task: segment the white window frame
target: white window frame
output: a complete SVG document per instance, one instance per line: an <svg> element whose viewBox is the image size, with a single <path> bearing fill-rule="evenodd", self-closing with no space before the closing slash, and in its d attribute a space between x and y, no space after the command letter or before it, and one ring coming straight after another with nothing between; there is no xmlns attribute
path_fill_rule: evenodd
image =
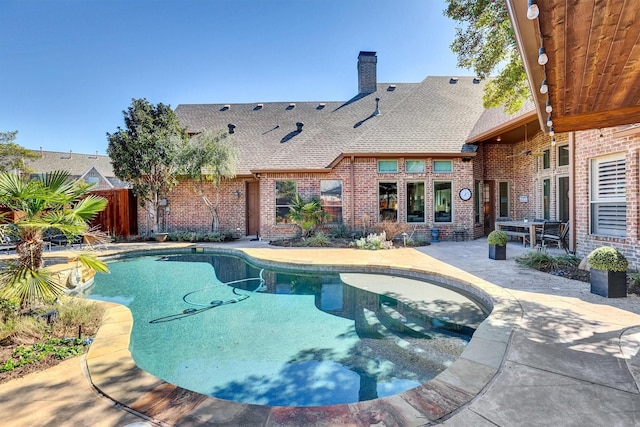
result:
<svg viewBox="0 0 640 427"><path fill-rule="evenodd" d="M278 182L293 182L295 185L295 192L297 195L298 184L296 180L288 179L279 179L274 182L274 188L275 192L274 196L276 215L276 225L285 225L290 223L286 215L282 216L278 216L279 208L285 208L288 213L290 204L283 205L277 203L278 197L277 199L278 193ZM281 218L280 220L277 218Z"/></svg>
<svg viewBox="0 0 640 427"><path fill-rule="evenodd" d="M594 235L624 238L626 234L626 158L624 152L590 159L589 188L589 204L590 234Z"/></svg>
<svg viewBox="0 0 640 427"><path fill-rule="evenodd" d="M405 172L409 174L412 173L424 173L426 170L425 160L418 160L412 159L410 160L406 160L405 163ZM409 163L414 163L412 164L417 165L419 164L421 166L420 170L409 170L409 166L408 168Z"/></svg>
<svg viewBox="0 0 640 427"><path fill-rule="evenodd" d="M409 224L422 224L426 222L427 216L426 196L427 186L427 182L423 180L412 180L405 182L406 206L407 208L405 214L405 222ZM419 203L423 204L422 205L423 218L422 221L409 221L409 216L410 214L408 209L409 201L409 193L408 188L409 184L422 184L423 188L422 194L417 194Z"/></svg>
<svg viewBox="0 0 640 427"><path fill-rule="evenodd" d="M432 163L434 173L453 173L453 161L451 160L433 160L433 165ZM450 165L449 170L436 170L436 164L444 164L447 163Z"/></svg>
<svg viewBox="0 0 640 427"><path fill-rule="evenodd" d="M378 160L377 163L377 169L378 173L398 173L398 160L389 159L386 159L382 160ZM381 170L381 164L383 164L384 163L395 163L395 168L393 171L389 170Z"/></svg>
<svg viewBox="0 0 640 427"><path fill-rule="evenodd" d="M324 211L330 213L332 217L329 223L334 224L339 224L343 222L343 200L344 184L343 180L337 179L329 179L327 180L320 180L320 196L321 206ZM339 200L335 200L329 199L323 190L326 184L331 182L340 182L340 190ZM331 214L332 208L338 208L339 206L340 216L338 219L335 215Z"/></svg>

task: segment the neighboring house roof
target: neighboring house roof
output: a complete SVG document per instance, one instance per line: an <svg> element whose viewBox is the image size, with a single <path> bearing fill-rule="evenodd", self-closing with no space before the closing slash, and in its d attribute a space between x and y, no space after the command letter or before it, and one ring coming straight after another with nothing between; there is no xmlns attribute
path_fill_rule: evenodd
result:
<svg viewBox="0 0 640 427"><path fill-rule="evenodd" d="M377 91L367 94L360 94L346 102L281 102L242 104L180 104L174 112L190 133L197 133L209 128L228 130L228 124L236 125L232 137L240 151L238 175L262 171L316 171L327 170L344 155L366 155L447 156L462 155L465 141L484 110L481 101L484 83L472 78L428 77L420 83L377 84ZM304 124L299 132L296 122ZM376 115L376 105L380 114Z"/></svg>
<svg viewBox="0 0 640 427"><path fill-rule="evenodd" d="M68 152L56 152L39 150L34 152L40 157L33 159L26 160L26 164L32 169L34 173L39 174L60 170L66 171L75 178L82 178L89 175L97 175L103 177L114 187L127 187L124 183L115 177L110 157L96 154L83 154Z"/></svg>

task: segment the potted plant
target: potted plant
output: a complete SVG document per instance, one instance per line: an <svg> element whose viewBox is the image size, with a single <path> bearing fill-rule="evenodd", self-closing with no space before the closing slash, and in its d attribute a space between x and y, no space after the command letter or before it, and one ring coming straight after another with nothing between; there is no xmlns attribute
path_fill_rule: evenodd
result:
<svg viewBox="0 0 640 427"><path fill-rule="evenodd" d="M587 257L588 262L590 269L590 278L591 292L598 295L609 298L618 298L627 296L626 272L628 267L628 262L624 255L615 248L607 246L603 246L592 251Z"/></svg>
<svg viewBox="0 0 640 427"><path fill-rule="evenodd" d="M164 232L158 232L160 233L155 233L154 237L156 241L160 242L164 242L166 241L168 237L168 233Z"/></svg>
<svg viewBox="0 0 640 427"><path fill-rule="evenodd" d="M506 260L506 245L508 240L508 236L504 231L498 230L494 230L487 236L487 241L489 245L489 258L496 260Z"/></svg>

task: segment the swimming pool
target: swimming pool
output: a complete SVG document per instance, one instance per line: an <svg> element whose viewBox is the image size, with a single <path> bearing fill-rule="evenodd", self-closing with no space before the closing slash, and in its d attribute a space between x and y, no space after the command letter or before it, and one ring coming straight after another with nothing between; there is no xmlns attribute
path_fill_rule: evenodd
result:
<svg viewBox="0 0 640 427"><path fill-rule="evenodd" d="M425 382L444 370L459 356L474 330L470 325L479 324L487 314L470 299L452 291L412 279L352 272L313 274L301 270L297 272L260 268L235 255L208 254L167 254L134 258L110 264L111 274L97 277L91 292L91 298L120 302L131 309L134 319L131 341L131 352L138 366L164 380L188 389L227 400L276 406L311 406L355 402L396 394ZM431 314L439 312L448 298L466 321L457 321L453 311L431 316L393 298L393 287L398 285L420 286L437 295ZM370 285L389 289L389 295L364 289ZM240 280L233 288L222 284ZM263 275L264 288L256 279Z"/></svg>

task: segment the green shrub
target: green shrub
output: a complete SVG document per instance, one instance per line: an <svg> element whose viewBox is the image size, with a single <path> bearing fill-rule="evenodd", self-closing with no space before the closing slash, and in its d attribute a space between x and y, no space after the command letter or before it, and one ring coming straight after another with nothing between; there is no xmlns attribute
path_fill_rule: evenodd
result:
<svg viewBox="0 0 640 427"><path fill-rule="evenodd" d="M350 228L346 225L342 223L340 223L331 229L331 233L332 237L337 238L348 238L351 236L351 232Z"/></svg>
<svg viewBox="0 0 640 427"><path fill-rule="evenodd" d="M322 232L316 232L315 234L305 239L304 244L305 246L314 247L320 247L329 246L331 243L330 237L326 233Z"/></svg>
<svg viewBox="0 0 640 427"><path fill-rule="evenodd" d="M531 268L543 271L547 271L562 268L568 266L577 266L581 260L572 255L562 255L556 257L543 252L536 251L532 251L515 258L516 263Z"/></svg>
<svg viewBox="0 0 640 427"><path fill-rule="evenodd" d="M587 256L588 262L590 267L595 269L602 270L622 272L626 272L628 267L628 262L624 255L615 248L607 246L603 246L594 250Z"/></svg>
<svg viewBox="0 0 640 427"><path fill-rule="evenodd" d="M507 244L508 238L507 234L504 232L500 230L494 230L488 235L487 240L488 244L491 245L504 246Z"/></svg>

